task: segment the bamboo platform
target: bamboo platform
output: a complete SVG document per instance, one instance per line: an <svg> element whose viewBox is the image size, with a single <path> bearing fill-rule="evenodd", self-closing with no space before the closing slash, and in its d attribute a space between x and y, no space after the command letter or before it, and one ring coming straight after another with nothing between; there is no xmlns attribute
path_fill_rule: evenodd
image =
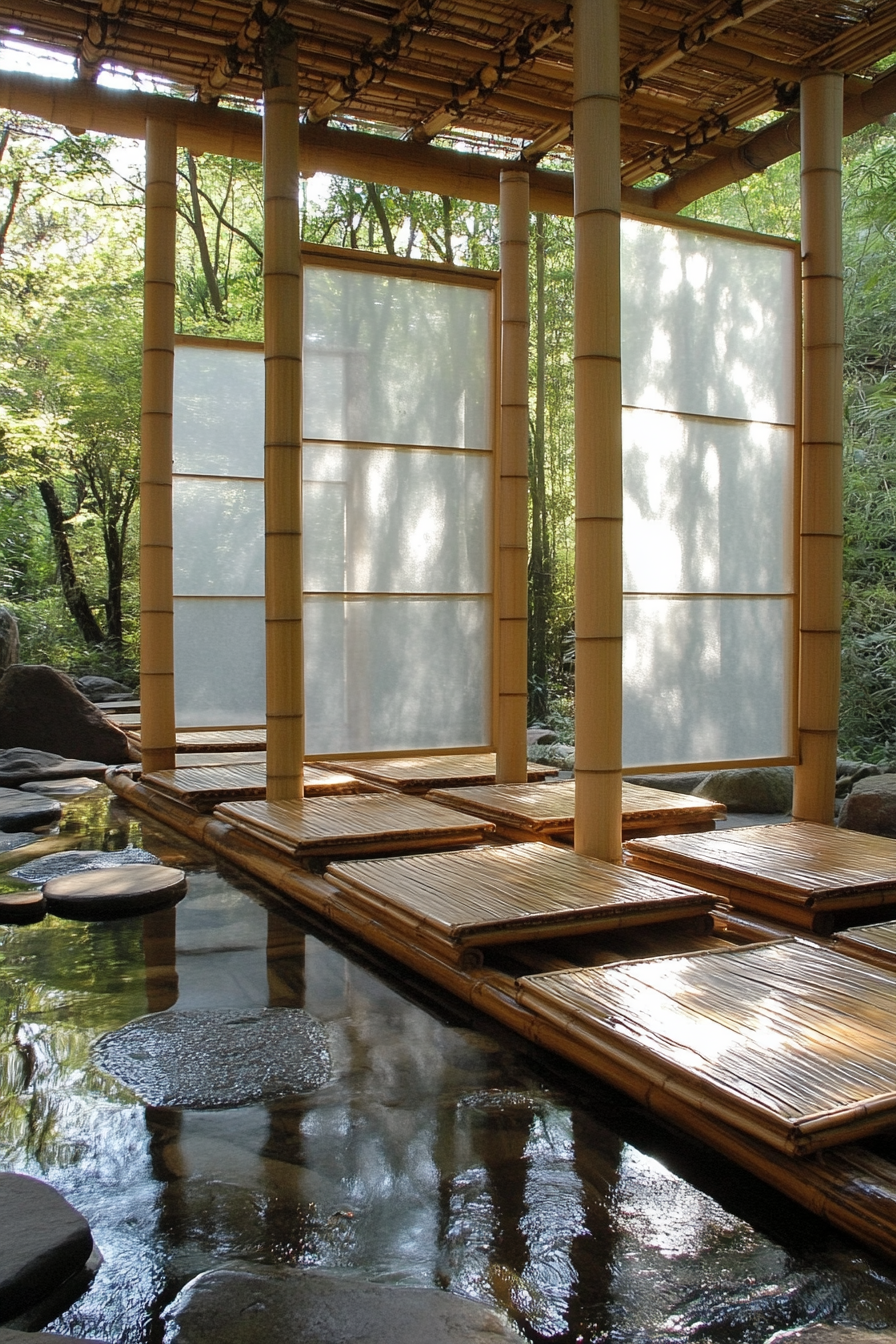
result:
<svg viewBox="0 0 896 1344"><path fill-rule="evenodd" d="M354 902L415 943L424 943L451 960L460 949L562 937L698 917L708 918L714 899L703 892L536 842L463 851L331 864L325 875Z"/></svg>
<svg viewBox="0 0 896 1344"><path fill-rule="evenodd" d="M425 794L433 790L463 786L494 784L496 779L496 757L494 753L477 753L387 758L349 759L327 760L324 764L335 770L346 771L377 784L408 794ZM558 776L558 768L529 762L526 766L530 783Z"/></svg>
<svg viewBox="0 0 896 1344"><path fill-rule="evenodd" d="M693 1105L787 1153L799 1155L876 1133L896 1123L896 1057L893 1050L893 1024L896 1020L896 975L803 940L795 939L737 949L658 958L525 978L520 983L520 1002L549 1017L596 1051L624 1059L631 1070Z"/></svg>
<svg viewBox="0 0 896 1344"><path fill-rule="evenodd" d="M636 868L685 882L693 882L730 900L732 904L820 934L830 934L836 928L861 921L861 912L896 905L896 840L812 823L794 822L789 824L731 829L704 835L684 835L632 840L625 846L628 859Z"/></svg>
<svg viewBox="0 0 896 1344"><path fill-rule="evenodd" d="M264 765L266 761L266 750L253 751L213 752L208 751L196 752L177 752L175 756L175 765L178 770L228 766Z"/></svg>
<svg viewBox="0 0 896 1344"><path fill-rule="evenodd" d="M494 821L499 835L512 841L542 837L571 841L574 827L575 780L565 780L550 784L501 784L433 790L428 795L433 800ZM724 805L692 796L624 782L622 786L622 838L712 830L716 819L726 815Z"/></svg>
<svg viewBox="0 0 896 1344"><path fill-rule="evenodd" d="M266 747L266 732L264 728L255 729L201 730L181 730L176 733L176 748L179 753L226 753L244 751L264 751ZM135 747L140 748L141 739L139 731L128 732L129 738Z"/></svg>
<svg viewBox="0 0 896 1344"><path fill-rule="evenodd" d="M218 803L234 800L263 799L266 795L266 767L263 761L259 763L157 771L143 776L144 783L149 787L162 792L202 812L211 812ZM307 765L303 768L305 797L360 793L365 787L363 782L350 775Z"/></svg>
<svg viewBox="0 0 896 1344"><path fill-rule="evenodd" d="M283 802L250 801L221 804L214 814L272 846L297 857L306 858L383 854L447 848L477 843L495 830L492 824L480 819L453 813L423 799L398 797L393 793L376 793L350 797L322 798Z"/></svg>
<svg viewBox="0 0 896 1344"><path fill-rule="evenodd" d="M839 950L879 966L896 971L896 920L853 928L833 936L832 941Z"/></svg>

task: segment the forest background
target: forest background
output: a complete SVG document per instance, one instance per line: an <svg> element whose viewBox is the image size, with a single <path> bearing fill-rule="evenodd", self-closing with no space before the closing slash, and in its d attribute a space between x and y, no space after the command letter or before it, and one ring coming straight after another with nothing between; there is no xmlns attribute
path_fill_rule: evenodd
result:
<svg viewBox="0 0 896 1344"><path fill-rule="evenodd" d="M77 136L32 119L10 115L0 133L0 601L14 612L20 625L21 661L49 663L77 674L100 671L135 685L139 658L137 568L143 209L142 146L88 134ZM844 241L846 277L844 624L840 754L877 763L896 760L896 128L876 124L844 142ZM530 718L572 740L574 509L572 388L573 220L537 214L532 217L530 392ZM181 333L258 340L262 335L262 201L260 165L180 152L177 327ZM302 184L302 237L308 241L490 268L498 266L497 209L340 178L318 178ZM752 230L796 238L799 227L798 161L795 157L697 203L684 213Z"/></svg>

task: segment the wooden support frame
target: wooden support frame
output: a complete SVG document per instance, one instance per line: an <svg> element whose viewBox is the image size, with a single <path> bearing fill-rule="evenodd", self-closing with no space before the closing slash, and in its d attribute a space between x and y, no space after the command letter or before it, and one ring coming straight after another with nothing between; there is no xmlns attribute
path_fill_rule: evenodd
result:
<svg viewBox="0 0 896 1344"><path fill-rule="evenodd" d="M806 77L801 84L801 189L804 321L803 342L803 441L800 540L801 599L800 608L799 764L794 771L794 819L833 823L839 705L842 584L842 417L843 305L841 159L843 120L843 77L822 72Z"/></svg>
<svg viewBox="0 0 896 1344"><path fill-rule="evenodd" d="M144 770L149 771L175 768L172 501L172 443L175 312L176 196L177 140L175 123L148 118L145 126L146 148L143 369L141 403L141 472L140 501L141 739Z"/></svg>
<svg viewBox="0 0 896 1344"><path fill-rule="evenodd" d="M527 781L528 627L528 397L529 319L528 276L529 242L529 175L526 169L509 169L501 173L500 218L501 288L501 423L499 448L498 521L498 564L495 587L498 622L498 703L495 733L498 783L523 783Z"/></svg>
<svg viewBox="0 0 896 1344"><path fill-rule="evenodd" d="M615 862L621 862L622 730L622 409L620 307L620 219L619 0L576 0L574 37L575 205L575 354L576 558L576 686L575 709L576 767L575 845L577 852Z"/></svg>

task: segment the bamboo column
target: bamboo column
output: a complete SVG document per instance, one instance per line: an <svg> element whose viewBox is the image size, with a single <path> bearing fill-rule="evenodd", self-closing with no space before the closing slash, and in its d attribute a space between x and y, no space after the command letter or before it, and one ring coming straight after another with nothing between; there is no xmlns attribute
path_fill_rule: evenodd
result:
<svg viewBox="0 0 896 1344"><path fill-rule="evenodd" d="M174 686L172 503L172 455L175 289L177 136L175 123L148 117L146 124L144 307L141 418L140 518L141 740L144 772L174 768L176 747Z"/></svg>
<svg viewBox="0 0 896 1344"><path fill-rule="evenodd" d="M304 725L302 534L302 304L298 194L298 103L296 52L293 33L282 25L271 25L264 62L264 121L263 144L264 200L265 416L265 553L267 784L267 800L302 798L303 791Z"/></svg>
<svg viewBox="0 0 896 1344"><path fill-rule="evenodd" d="M800 558L801 587L799 652L800 666L798 722L800 763L794 771L793 818L831 824L833 819L839 703L842 566L842 382L843 338L841 172L843 113L843 76L822 72L806 77L801 83L801 184L803 328L803 441Z"/></svg>
<svg viewBox="0 0 896 1344"><path fill-rule="evenodd" d="M497 782L502 783L527 781L528 564L528 340L529 174L525 168L513 168L500 172L501 357L501 411L497 599L499 625L498 658Z"/></svg>
<svg viewBox="0 0 896 1344"><path fill-rule="evenodd" d="M576 643L575 749L576 760L575 843L577 852L617 862L621 859L622 617L622 475L620 313L620 217L619 0L577 0L574 6L575 246Z"/></svg>

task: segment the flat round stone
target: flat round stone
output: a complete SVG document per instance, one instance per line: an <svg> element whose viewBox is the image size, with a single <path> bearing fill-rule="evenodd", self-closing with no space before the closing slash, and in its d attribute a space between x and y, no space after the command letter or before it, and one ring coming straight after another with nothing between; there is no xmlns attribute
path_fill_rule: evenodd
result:
<svg viewBox="0 0 896 1344"><path fill-rule="evenodd" d="M49 913L72 919L100 920L145 914L177 903L186 894L187 878L181 869L141 864L110 868L90 868L51 879L42 888Z"/></svg>
<svg viewBox="0 0 896 1344"><path fill-rule="evenodd" d="M0 833L0 854L33 844L41 837L30 831L23 832Z"/></svg>
<svg viewBox="0 0 896 1344"><path fill-rule="evenodd" d="M299 1008L268 1008L247 1011L205 1010L165 1011L140 1018L94 1042L93 1055L98 1064L135 1092L147 1105L205 1109L241 1106L314 1091L329 1080L331 1066L325 1031L320 1022Z"/></svg>
<svg viewBox="0 0 896 1344"><path fill-rule="evenodd" d="M39 922L46 915L46 905L42 892L38 890L0 894L0 925L17 924L29 924Z"/></svg>
<svg viewBox="0 0 896 1344"><path fill-rule="evenodd" d="M52 879L85 870L127 867L135 865L161 865L162 860L147 851L128 846L124 849L115 851L67 850L50 854L23 864L11 872L10 876L41 885Z"/></svg>
<svg viewBox="0 0 896 1344"><path fill-rule="evenodd" d="M72 778L51 780L29 781L19 786L22 791L42 796L54 796L61 797L78 796L96 790L99 786L98 781L82 776Z"/></svg>
<svg viewBox="0 0 896 1344"><path fill-rule="evenodd" d="M0 1173L0 1322L11 1320L45 1299L66 1281L85 1267L93 1249L93 1240L89 1224L55 1189L41 1181L17 1174Z"/></svg>
<svg viewBox="0 0 896 1344"><path fill-rule="evenodd" d="M62 812L61 804L56 799L37 797L24 793L17 789L0 788L0 832L14 832L52 824L59 820Z"/></svg>

